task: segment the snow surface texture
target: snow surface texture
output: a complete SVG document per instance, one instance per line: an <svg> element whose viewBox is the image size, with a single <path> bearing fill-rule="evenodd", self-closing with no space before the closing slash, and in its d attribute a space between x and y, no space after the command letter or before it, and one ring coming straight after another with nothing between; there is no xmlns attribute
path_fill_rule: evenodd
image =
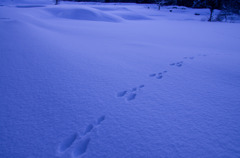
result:
<svg viewBox="0 0 240 158"><path fill-rule="evenodd" d="M212 23L206 22L209 10L203 9L192 9L181 7L164 7L159 11L152 5L84 3L62 3L58 6L50 5L49 1L10 1L5 0L0 2L0 144L0 158L81 158L183 158L236 158L240 157L240 65L240 32L238 23ZM201 14L196 17L195 13Z"/></svg>

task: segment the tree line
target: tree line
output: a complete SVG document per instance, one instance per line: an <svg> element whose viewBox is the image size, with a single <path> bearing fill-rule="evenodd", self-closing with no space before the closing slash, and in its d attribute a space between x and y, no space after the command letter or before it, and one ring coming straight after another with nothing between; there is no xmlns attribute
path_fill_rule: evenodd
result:
<svg viewBox="0 0 240 158"><path fill-rule="evenodd" d="M139 3L154 4L154 3L158 5L158 9L160 10L161 6L168 5L174 5L190 7L195 8L209 8L210 12L209 22L213 20L213 13L215 9L217 9L221 10L217 18L219 18L216 20L222 21L220 20L226 19L229 15L236 14L240 15L240 0L61 0L63 1L67 1L84 2L82 1L89 2L96 2L115 3ZM55 0L55 4L57 5L58 4L60 0Z"/></svg>

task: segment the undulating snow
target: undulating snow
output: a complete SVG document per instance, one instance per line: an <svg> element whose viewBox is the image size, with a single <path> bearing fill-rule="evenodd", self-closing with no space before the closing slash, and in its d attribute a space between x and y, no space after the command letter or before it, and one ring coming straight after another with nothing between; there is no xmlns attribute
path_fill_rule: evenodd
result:
<svg viewBox="0 0 240 158"><path fill-rule="evenodd" d="M7 158L107 158L236 158L240 157L240 53L240 23L231 23L207 22L209 11L205 9L193 9L182 7L162 7L160 11L153 5L86 3L62 3L56 6L52 1L6 0L0 2L0 142L0 158ZM195 13L201 14L196 17Z"/></svg>

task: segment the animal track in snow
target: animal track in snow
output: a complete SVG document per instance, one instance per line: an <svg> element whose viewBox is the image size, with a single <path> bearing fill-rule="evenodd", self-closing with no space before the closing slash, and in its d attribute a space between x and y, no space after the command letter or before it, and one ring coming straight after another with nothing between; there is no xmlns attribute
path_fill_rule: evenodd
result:
<svg viewBox="0 0 240 158"><path fill-rule="evenodd" d="M130 101L136 98L136 93L130 93L127 97L127 101Z"/></svg>
<svg viewBox="0 0 240 158"><path fill-rule="evenodd" d="M154 74L150 74L149 77L155 77L156 76L155 72Z"/></svg>
<svg viewBox="0 0 240 158"><path fill-rule="evenodd" d="M198 56L206 57L208 55L204 54L198 54Z"/></svg>
<svg viewBox="0 0 240 158"><path fill-rule="evenodd" d="M126 101L130 101L135 99L137 95L140 90L140 89L144 87L144 85L141 85L137 87L133 87L132 89L128 90L126 90L118 92L116 96L120 98L125 98ZM156 73L153 73L149 74L149 77L158 79L162 79L163 78L165 73L167 73L166 69L165 71ZM184 62L182 61L178 61L178 62L171 63L168 65L178 67L182 67ZM182 58L184 59L184 61L196 59L195 58L194 56L186 56ZM198 54L198 56L204 56L204 57L208 55L204 54Z"/></svg>
<svg viewBox="0 0 240 158"><path fill-rule="evenodd" d="M122 91L117 93L117 97L122 97L128 92L126 91Z"/></svg>
<svg viewBox="0 0 240 158"><path fill-rule="evenodd" d="M139 88L143 88L144 86L145 85L140 85Z"/></svg>
<svg viewBox="0 0 240 158"><path fill-rule="evenodd" d="M132 88L131 92L133 92L137 91L137 90L136 86L135 88Z"/></svg>
<svg viewBox="0 0 240 158"><path fill-rule="evenodd" d="M128 90L121 91L117 93L117 97L123 97L128 101L134 100L135 99L137 94L141 89L145 87L145 85L140 85L137 87L133 87L132 89Z"/></svg>
<svg viewBox="0 0 240 158"><path fill-rule="evenodd" d="M87 151L88 145L91 139L89 135L91 132L92 134L93 129L98 127L105 119L105 115L101 115L95 122L96 123L89 124L85 129L85 130L81 136L81 138L77 132L64 139L59 145L57 152L58 153L59 153L62 155L67 152L70 151L73 158L77 158L84 154Z"/></svg>
<svg viewBox="0 0 240 158"><path fill-rule="evenodd" d="M157 79L162 79L163 78L163 74L167 73L166 69L165 71L157 73L150 74L149 77L155 77Z"/></svg>
<svg viewBox="0 0 240 158"><path fill-rule="evenodd" d="M64 141L59 145L59 151L62 152L66 151L74 142L77 138L78 136L78 134L76 133L73 134L68 137L64 139L66 140L62 140Z"/></svg>
<svg viewBox="0 0 240 158"><path fill-rule="evenodd" d="M105 115L102 116L97 119L97 125L98 125L103 121L105 120Z"/></svg>
<svg viewBox="0 0 240 158"><path fill-rule="evenodd" d="M195 58L193 57L184 57L184 59L188 59L193 60Z"/></svg>
<svg viewBox="0 0 240 158"><path fill-rule="evenodd" d="M87 151L88 145L91 139L89 138L91 137L86 137L88 138L83 138L83 140L80 140L80 141L73 150L72 153L72 157L75 158L79 157L85 153ZM105 119L105 115L104 115L100 117L99 117L96 122L95 126L92 124L90 124L87 126L83 135L83 137L89 133L91 133L91 132L95 127L96 126L100 125Z"/></svg>
<svg viewBox="0 0 240 158"><path fill-rule="evenodd" d="M95 127L91 124L89 124L85 130L84 135L85 135L90 132L91 132L91 130Z"/></svg>
<svg viewBox="0 0 240 158"><path fill-rule="evenodd" d="M76 146L72 153L72 157L75 158L77 158L84 154L87 150L89 143L91 139L89 138L84 138L86 139L81 140Z"/></svg>
<svg viewBox="0 0 240 158"><path fill-rule="evenodd" d="M171 63L170 66L174 66L181 67L183 65L183 61L179 61L181 62Z"/></svg>
<svg viewBox="0 0 240 158"><path fill-rule="evenodd" d="M155 78L160 79L162 79L163 76L161 75L159 75Z"/></svg>

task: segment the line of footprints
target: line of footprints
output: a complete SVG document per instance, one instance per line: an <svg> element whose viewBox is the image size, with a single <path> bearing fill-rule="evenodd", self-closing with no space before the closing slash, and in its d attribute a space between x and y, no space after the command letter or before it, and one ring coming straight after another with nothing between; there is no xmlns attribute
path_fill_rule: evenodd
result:
<svg viewBox="0 0 240 158"><path fill-rule="evenodd" d="M57 151L58 156L62 156L65 154L70 153L71 157L74 158L79 158L83 156L86 152L89 144L91 140L90 135L90 133L100 125L105 119L105 114L97 119L95 123L90 124L86 127L84 132L81 135L77 132L74 133L65 138L59 145ZM121 98L125 98L128 101L134 100L139 92L146 86L143 84L136 87L134 87L129 90L125 90L117 93L117 97ZM149 74L149 77L158 79L162 79L167 72L166 70L161 72ZM184 62L182 61L181 61L169 64L171 66L182 67ZM193 57L184 57L185 60L192 60L195 58ZM207 55L203 54L199 54L198 56L202 56L204 57Z"/></svg>
<svg viewBox="0 0 240 158"><path fill-rule="evenodd" d="M126 90L118 92L116 96L120 98L125 98L126 101L131 101L135 99L139 91L140 93L141 89L145 87L145 85L143 84L141 85L140 85L129 90ZM162 79L167 72L167 70L164 70L164 71L156 73L149 74L149 77L158 79ZM168 65L175 67L182 67L184 62L183 61L179 61L177 62L171 63ZM195 58L191 56L192 57L185 57L182 59L187 60L192 60ZM198 54L199 57L205 57L208 55L204 54Z"/></svg>
<svg viewBox="0 0 240 158"><path fill-rule="evenodd" d="M91 140L90 136L89 136L93 129L98 127L105 119L105 115L99 117L95 123L91 124L90 124L86 127L84 132L81 134L80 134L77 132L74 133L65 138L59 145L57 150L57 154L60 156L64 155L66 153L70 153L71 157L74 158L78 158L82 156L86 153L88 146Z"/></svg>

